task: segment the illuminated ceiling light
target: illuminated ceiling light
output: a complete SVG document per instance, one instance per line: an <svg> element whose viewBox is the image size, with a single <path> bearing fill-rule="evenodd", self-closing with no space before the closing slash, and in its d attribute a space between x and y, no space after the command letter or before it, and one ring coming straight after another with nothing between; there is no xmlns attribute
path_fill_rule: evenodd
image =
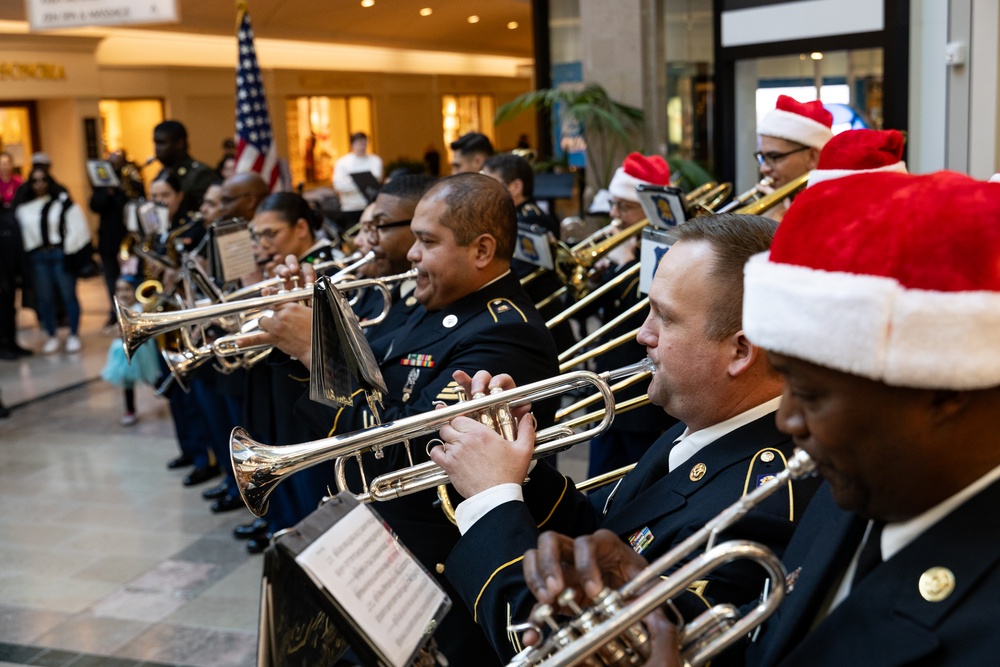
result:
<svg viewBox="0 0 1000 667"><path fill-rule="evenodd" d="M473 16L469 16L467 20L469 24L474 24L479 22L481 18L477 15L471 15Z"/></svg>
<svg viewBox="0 0 1000 667"><path fill-rule="evenodd" d="M517 29L519 26L518 22L514 21L510 21L512 22L508 22L507 27L508 29L513 30Z"/></svg>
<svg viewBox="0 0 1000 667"><path fill-rule="evenodd" d="M807 59L807 58L806 54L800 54L799 59L800 57L800 61L803 61Z"/></svg>
<svg viewBox="0 0 1000 667"><path fill-rule="evenodd" d="M811 59L816 60L822 60L824 56L823 57L823 53L819 52L812 52L810 55Z"/></svg>
<svg viewBox="0 0 1000 667"><path fill-rule="evenodd" d="M362 0L361 2L361 6L365 8L367 8L371 7L375 4L375 0Z"/></svg>
<svg viewBox="0 0 1000 667"><path fill-rule="evenodd" d="M432 14L433 10L429 7L425 7L425 8L420 9L419 14L424 17L429 16Z"/></svg>

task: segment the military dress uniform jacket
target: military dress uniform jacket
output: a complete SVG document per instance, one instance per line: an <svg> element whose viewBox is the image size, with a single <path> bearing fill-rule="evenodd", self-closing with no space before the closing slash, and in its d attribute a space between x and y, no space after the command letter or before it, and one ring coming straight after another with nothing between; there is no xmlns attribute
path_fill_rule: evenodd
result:
<svg viewBox="0 0 1000 667"><path fill-rule="evenodd" d="M603 528L613 531L650 561L686 538L765 479L783 470L793 448L789 438L776 430L773 412L725 435L667 475L669 450L686 427L680 423L661 437L613 492L609 504L607 491L587 497L573 489L572 482L545 465L537 465L524 489L525 502L508 502L487 513L461 539L446 563L447 575L502 658L508 658L522 648L518 637L505 631L508 624L526 621L535 600L524 582L521 559L525 550L536 547L541 530L552 530L576 537ZM788 492L775 493L722 537L749 539L769 546L780 554L818 483L808 480L791 483ZM686 595L685 614L702 612L709 601L743 603L756 599L762 588L762 572L758 566L736 563L719 570L711 577L694 588L697 598Z"/></svg>
<svg viewBox="0 0 1000 667"><path fill-rule="evenodd" d="M875 567L819 625L809 632L822 605L855 554L868 522L837 507L826 484L820 489L789 546L785 559L791 590L777 612L766 623L747 655L747 665L806 665L818 667L855 664L875 667L908 666L963 666L996 664L1000 655L1000 636L996 631L996 611L1000 593L1000 516L995 510L1000 504L1000 482L995 482L935 524L889 560ZM953 576L953 584L944 576L939 568L947 568Z"/></svg>
<svg viewBox="0 0 1000 667"><path fill-rule="evenodd" d="M205 193L211 184L219 178L218 174L213 168L190 157L187 156L171 169L164 167L157 175L157 179L163 174L172 170L177 174L180 180L184 196L181 207L182 212L192 212L197 211L201 204Z"/></svg>
<svg viewBox="0 0 1000 667"><path fill-rule="evenodd" d="M558 372L554 342L513 272L439 311L430 312L418 305L406 323L393 331L382 329L371 345L388 389L381 416L383 423L411 415L433 411L435 400L453 403L457 400L452 373L458 369L473 374L482 368L494 374L507 372L521 385L555 376ZM436 496L432 490L372 506L398 535L402 543L424 564L450 596L454 603L435 636L439 647L454 665L498 665L494 652L443 575L445 561L460 534L435 505ZM299 414L327 433L346 434L372 425L372 416L360 392L352 405L332 413L326 407L301 399L296 408ZM404 446L397 444L386 447L384 458L378 461L370 452L363 454L366 479L409 465ZM415 464L428 460L424 439L411 442L410 450ZM348 479L355 493L361 486L353 459L347 465ZM535 406L536 417L544 424L543 406ZM454 503L460 498L451 490Z"/></svg>

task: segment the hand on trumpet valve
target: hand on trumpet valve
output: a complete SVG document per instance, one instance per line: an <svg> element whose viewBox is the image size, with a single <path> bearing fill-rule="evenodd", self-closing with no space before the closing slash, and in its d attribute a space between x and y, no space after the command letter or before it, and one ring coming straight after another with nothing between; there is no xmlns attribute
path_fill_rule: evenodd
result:
<svg viewBox="0 0 1000 667"><path fill-rule="evenodd" d="M295 255L288 254L283 263L279 263L276 255L270 274L283 280L281 288L264 288L261 294L266 295L274 294L282 290L288 291L310 285L316 281L316 275L314 267L310 263L300 264Z"/></svg>
<svg viewBox="0 0 1000 667"><path fill-rule="evenodd" d="M498 390L509 391L516 388L516 384L510 375L505 373L494 376L487 371L481 370L471 377L465 371L455 371L452 377L463 389L467 397L475 397L493 394ZM518 420L531 411L531 404L526 404L515 408L512 412L514 419Z"/></svg>
<svg viewBox="0 0 1000 667"><path fill-rule="evenodd" d="M529 413L522 416L517 425L517 438L513 441L505 440L497 431L475 419L463 416L457 417L440 429L439 434L442 444L431 449L430 458L447 472L451 483L461 496L467 498L502 484L515 484L519 486L524 482L532 459L536 431L534 417Z"/></svg>
<svg viewBox="0 0 1000 667"><path fill-rule="evenodd" d="M525 552L523 562L523 571L528 587L539 601L532 613L534 624L541 625L540 611L553 611L557 615L579 616L581 610L591 607L603 590L619 588L642 571L648 563L613 532L603 529L591 534L573 539L550 530L539 537L538 548ZM650 639L650 654L645 664L673 667L682 665L678 651L677 626L667 620L662 611L657 610L642 619ZM529 629L521 636L524 645L534 645L542 639L535 630Z"/></svg>

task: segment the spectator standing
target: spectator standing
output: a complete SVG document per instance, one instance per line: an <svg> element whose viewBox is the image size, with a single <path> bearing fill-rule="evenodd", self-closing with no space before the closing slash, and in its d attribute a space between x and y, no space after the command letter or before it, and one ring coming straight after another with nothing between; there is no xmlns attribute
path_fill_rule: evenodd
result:
<svg viewBox="0 0 1000 667"><path fill-rule="evenodd" d="M0 153L0 204L4 208L10 207L16 191L23 183L23 179L14 169L13 157L7 151Z"/></svg>
<svg viewBox="0 0 1000 667"><path fill-rule="evenodd" d="M29 181L34 198L18 207L15 211L35 283L39 319L48 336L41 350L48 355L58 350L60 341L56 336L56 302L57 294L66 308L70 334L66 341L66 351L70 353L80 352L81 344L78 334L80 315L80 307L76 292L76 276L65 267L65 258L83 249L90 241L90 232L82 210L71 200L66 192L57 190L58 186L47 171L41 167L32 169Z"/></svg>
<svg viewBox="0 0 1000 667"><path fill-rule="evenodd" d="M0 153L0 360L14 360L22 356L31 355L30 351L20 347L16 339L16 291L23 277L24 266L23 249L18 226L10 205L15 192L22 182L21 176L13 170L13 159L9 153Z"/></svg>
<svg viewBox="0 0 1000 667"><path fill-rule="evenodd" d="M350 140L351 151L336 161L334 168L333 186L340 200L343 221L350 227L359 221L361 214L368 204L368 200L351 177L351 174L370 172L380 183L384 174L382 161L379 156L367 153L368 138L365 133L359 132L351 135Z"/></svg>

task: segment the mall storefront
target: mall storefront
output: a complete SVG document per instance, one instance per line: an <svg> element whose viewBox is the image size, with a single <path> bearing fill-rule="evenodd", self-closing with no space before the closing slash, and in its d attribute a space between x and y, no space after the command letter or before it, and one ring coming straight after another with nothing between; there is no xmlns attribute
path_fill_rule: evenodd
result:
<svg viewBox="0 0 1000 667"><path fill-rule="evenodd" d="M125 149L132 160L141 164L153 155L152 128L164 118L178 119L188 127L191 155L214 166L221 156L221 141L234 135L234 69L235 47L222 37L171 56L172 44L157 45L157 35L141 35L130 42L121 38L4 34L0 47L0 145L25 172L33 152L44 151L52 158L52 172L80 202L90 197L84 161L103 156L110 150ZM395 69L381 66L380 71L338 71L317 69L317 62L351 63L344 58L330 59L321 46L300 45L298 55L272 58L280 66L269 69L262 53L264 80L279 153L288 159L293 183L314 187L329 184L334 160L348 150L348 136L359 130L371 135L370 150L382 156L385 163L420 162L431 148L439 153L442 166L449 162L447 143L466 131L480 131L491 137L499 148L512 148L523 133L534 141L534 124L530 114L495 127L492 120L495 108L532 88L530 61L494 58L456 68L429 66L424 74L412 58ZM147 181L158 171L155 163L144 171ZM308 69L291 67L296 62L309 62ZM192 57L193 48L204 50Z"/></svg>

